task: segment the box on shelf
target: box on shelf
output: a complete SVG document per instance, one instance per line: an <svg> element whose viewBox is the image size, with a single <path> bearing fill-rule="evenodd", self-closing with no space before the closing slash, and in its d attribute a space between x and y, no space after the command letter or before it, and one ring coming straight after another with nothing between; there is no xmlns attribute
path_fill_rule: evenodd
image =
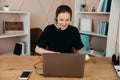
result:
<svg viewBox="0 0 120 80"><path fill-rule="evenodd" d="M23 27L23 22L21 21L13 21L15 22L8 21L4 21L3 24L3 33L7 34L11 34L15 33L13 34L18 33L24 33L24 28L23 30L24 25Z"/></svg>

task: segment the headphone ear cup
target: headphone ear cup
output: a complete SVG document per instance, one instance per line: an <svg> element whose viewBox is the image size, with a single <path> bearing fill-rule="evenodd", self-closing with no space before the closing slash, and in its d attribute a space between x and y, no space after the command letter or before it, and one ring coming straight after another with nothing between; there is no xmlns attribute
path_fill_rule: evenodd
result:
<svg viewBox="0 0 120 80"><path fill-rule="evenodd" d="M54 18L55 23L57 23L58 19L57 21L57 18Z"/></svg>
<svg viewBox="0 0 120 80"><path fill-rule="evenodd" d="M114 53L112 56L112 61L114 65L119 65L119 59L120 56L117 57L118 59L116 60L116 55Z"/></svg>
<svg viewBox="0 0 120 80"><path fill-rule="evenodd" d="M116 55L114 53L112 56L112 61L115 66L116 63Z"/></svg>
<svg viewBox="0 0 120 80"><path fill-rule="evenodd" d="M57 18L54 18L55 21L57 21Z"/></svg>
<svg viewBox="0 0 120 80"><path fill-rule="evenodd" d="M72 18L70 18L70 21L72 21Z"/></svg>
<svg viewBox="0 0 120 80"><path fill-rule="evenodd" d="M118 65L120 65L120 54L118 57Z"/></svg>

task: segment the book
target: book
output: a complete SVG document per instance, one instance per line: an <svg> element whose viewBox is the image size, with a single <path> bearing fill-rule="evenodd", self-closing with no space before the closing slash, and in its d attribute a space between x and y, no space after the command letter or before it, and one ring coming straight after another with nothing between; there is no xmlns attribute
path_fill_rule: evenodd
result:
<svg viewBox="0 0 120 80"><path fill-rule="evenodd" d="M99 31L98 29L99 32L97 33L102 34L102 22L99 23L99 29L98 27Z"/></svg>
<svg viewBox="0 0 120 80"><path fill-rule="evenodd" d="M103 12L110 12L111 6L111 4L112 0L104 0L103 7L102 13Z"/></svg>
<svg viewBox="0 0 120 80"><path fill-rule="evenodd" d="M98 24L97 33L97 34L106 35L108 34L108 22L101 22Z"/></svg>
<svg viewBox="0 0 120 80"><path fill-rule="evenodd" d="M25 49L25 43L23 42L19 42L15 44L15 46L13 54L20 55L24 55Z"/></svg>
<svg viewBox="0 0 120 80"><path fill-rule="evenodd" d="M81 18L80 22L81 20L80 24L81 22L80 27L80 31L82 31L91 32L92 30L92 19L90 18Z"/></svg>
<svg viewBox="0 0 120 80"><path fill-rule="evenodd" d="M105 22L105 27L104 31L105 29L104 35L108 35L108 29L109 23L107 22Z"/></svg>
<svg viewBox="0 0 120 80"><path fill-rule="evenodd" d="M108 0L104 0L104 2L103 6L104 4L102 12L106 12L107 10Z"/></svg>
<svg viewBox="0 0 120 80"><path fill-rule="evenodd" d="M97 32L97 34L100 34L100 23L98 23Z"/></svg>
<svg viewBox="0 0 120 80"><path fill-rule="evenodd" d="M101 12L103 7L104 0L100 0L97 10L97 12Z"/></svg>
<svg viewBox="0 0 120 80"><path fill-rule="evenodd" d="M111 4L112 0L108 0L107 8L106 12L110 12L111 6Z"/></svg>

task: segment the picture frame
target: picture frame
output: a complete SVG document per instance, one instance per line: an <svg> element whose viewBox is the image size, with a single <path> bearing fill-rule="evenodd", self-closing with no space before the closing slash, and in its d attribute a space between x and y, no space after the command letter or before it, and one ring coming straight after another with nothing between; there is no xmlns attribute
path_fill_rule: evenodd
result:
<svg viewBox="0 0 120 80"><path fill-rule="evenodd" d="M92 19L90 18L81 18L80 21L80 33L81 31L88 32L92 32Z"/></svg>
<svg viewBox="0 0 120 80"><path fill-rule="evenodd" d="M24 29L23 22L21 21L4 21L3 24L3 33L9 33L7 34L14 33L24 33Z"/></svg>

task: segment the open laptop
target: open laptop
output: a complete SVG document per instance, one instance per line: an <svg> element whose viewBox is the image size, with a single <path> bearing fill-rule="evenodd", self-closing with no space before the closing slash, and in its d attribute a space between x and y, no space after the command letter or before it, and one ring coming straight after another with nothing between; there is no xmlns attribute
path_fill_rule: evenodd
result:
<svg viewBox="0 0 120 80"><path fill-rule="evenodd" d="M43 56L43 75L47 77L82 77L84 76L85 60L85 54L75 54L67 53L69 54L65 53L60 53L62 54L55 53L57 54L53 53L45 53L41 56Z"/></svg>

